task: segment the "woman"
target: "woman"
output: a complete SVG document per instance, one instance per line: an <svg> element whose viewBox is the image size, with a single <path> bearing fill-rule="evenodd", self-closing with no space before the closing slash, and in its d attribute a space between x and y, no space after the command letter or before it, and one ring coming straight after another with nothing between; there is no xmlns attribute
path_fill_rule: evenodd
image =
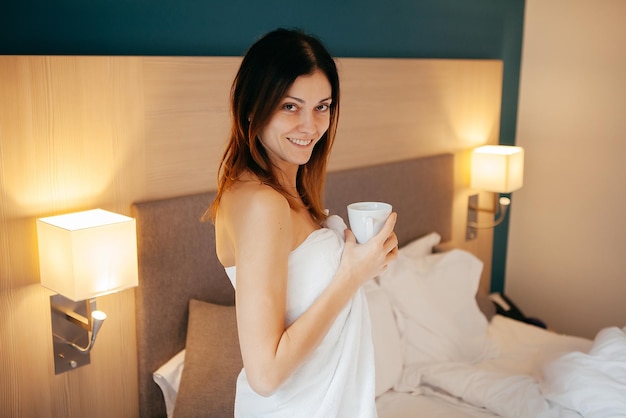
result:
<svg viewBox="0 0 626 418"><path fill-rule="evenodd" d="M396 215L392 214L379 234L365 244L358 245L352 233L337 216L328 218L321 204L327 160L333 143L339 111L339 79L333 59L317 39L297 31L280 29L267 34L251 47L244 58L231 90L232 131L220 168L217 197L207 214L215 222L217 254L236 289L237 324L244 368L238 378L235 411L236 416L296 417L375 417L373 356L367 308L360 286L383 271L397 255L397 239L393 231Z"/></svg>

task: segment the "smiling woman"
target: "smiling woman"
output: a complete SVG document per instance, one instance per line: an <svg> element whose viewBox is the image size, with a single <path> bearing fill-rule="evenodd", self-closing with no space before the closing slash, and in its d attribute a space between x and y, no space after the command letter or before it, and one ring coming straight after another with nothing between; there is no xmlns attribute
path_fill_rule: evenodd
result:
<svg viewBox="0 0 626 418"><path fill-rule="evenodd" d="M384 270L386 265L397 256L397 239L393 230L396 214L390 215L381 232L365 244L359 245L339 217L326 215L321 204L328 156L333 144L339 109L339 83L335 62L317 39L300 32L279 29L268 34L251 47L242 62L231 91L231 114L233 121L230 138L221 166L216 199L206 215L215 222L216 253L236 290L237 325L243 366L238 378L234 411L236 417L291 417L304 410L312 417L376 417L374 386L374 360L367 304L361 285Z"/></svg>
<svg viewBox="0 0 626 418"><path fill-rule="evenodd" d="M313 148L328 129L330 122L331 87L325 75L317 69L313 74L300 76L296 79L276 112L270 121L260 134L259 138L275 168L288 176L288 170L298 169L300 165L306 164L310 158ZM294 183L291 187L296 188ZM290 177L295 179L296 175Z"/></svg>
<svg viewBox="0 0 626 418"><path fill-rule="evenodd" d="M260 140L271 119L279 120L284 110L308 107L297 100L311 100L319 107L321 100L329 105L328 126L320 132L320 136L309 158L298 172L296 177L298 198L310 211L316 221L323 221L326 217L320 201L328 157L333 144L337 127L339 103L339 78L335 62L317 39L298 32L279 29L268 34L249 49L243 59L234 81L231 92L231 114L232 122L230 138L220 166L217 197L206 217L214 218L224 191L244 173L252 173L260 181L282 194L293 209L299 204L293 196L294 190L287 190L276 176L283 171L274 169L274 163ZM288 93L308 78L316 83L303 83L308 86L306 91ZM296 139L311 139L299 133ZM312 77L318 72L326 77ZM311 97L296 97L301 94L311 95Z"/></svg>

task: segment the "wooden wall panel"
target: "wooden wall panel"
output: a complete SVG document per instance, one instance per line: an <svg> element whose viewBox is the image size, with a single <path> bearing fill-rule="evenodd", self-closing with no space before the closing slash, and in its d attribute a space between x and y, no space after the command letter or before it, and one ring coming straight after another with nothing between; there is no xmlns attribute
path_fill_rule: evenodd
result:
<svg viewBox="0 0 626 418"><path fill-rule="evenodd" d="M33 416L42 417L79 416L102 417L132 417L137 415L137 395L133 290L100 298L99 303L109 316L102 329L90 365L66 374L54 376L48 291L40 286L39 281L35 219L39 217L97 207L128 214L131 202L144 195L143 103L141 59L106 57L0 57L0 260L0 320L2 401L0 405L0 416Z"/></svg>
<svg viewBox="0 0 626 418"><path fill-rule="evenodd" d="M0 65L0 341L0 416L75 417L137 417L137 399L134 300L133 290L98 298L99 306L109 314L88 366L59 376L54 376L48 292L39 285L35 224L37 217L98 207L127 214L133 201L180 195L214 189L216 172L228 131L228 94L240 57L55 57L1 56ZM468 149L484 143L497 143L503 65L499 61L339 59L342 82L342 113L336 145L330 163L331 170L381 163L444 152L455 152L457 193L452 245L469 249L485 261L487 281L491 257L491 234L481 230L478 241L463 241L468 190Z"/></svg>
<svg viewBox="0 0 626 418"><path fill-rule="evenodd" d="M342 84L341 113L337 139L331 161L331 169L339 169L449 152L456 152L487 143L497 143L499 123L502 76L502 63L498 61L480 60L356 59L342 58L338 64Z"/></svg>
<svg viewBox="0 0 626 418"><path fill-rule="evenodd" d="M498 143L502 80L502 62L491 60L364 59L340 58L338 64L341 80L341 114L336 143L328 167L334 170L381 163L440 153L461 151L486 143ZM146 135L148 191L151 196L169 196L214 189L218 162L222 155L229 128L228 98L231 84L240 62L239 57L198 57L180 58L154 57L145 59Z"/></svg>
<svg viewBox="0 0 626 418"><path fill-rule="evenodd" d="M192 193L215 189L218 164L224 150L229 129L229 96L231 84L241 61L240 57L191 57L187 58L147 57L144 61L146 109L147 192L153 197L162 197Z"/></svg>

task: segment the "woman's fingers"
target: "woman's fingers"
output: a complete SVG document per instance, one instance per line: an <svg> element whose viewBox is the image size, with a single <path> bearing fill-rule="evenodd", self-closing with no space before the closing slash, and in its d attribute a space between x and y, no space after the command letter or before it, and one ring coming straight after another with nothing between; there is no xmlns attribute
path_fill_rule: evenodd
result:
<svg viewBox="0 0 626 418"><path fill-rule="evenodd" d="M398 213L394 212L389 215L389 216L386 221L381 230L382 235L386 236L390 235L393 231L397 218L397 214Z"/></svg>
<svg viewBox="0 0 626 418"><path fill-rule="evenodd" d="M351 242L356 243L356 238L354 234L350 229L346 228L344 231L344 234L345 242Z"/></svg>
<svg viewBox="0 0 626 418"><path fill-rule="evenodd" d="M388 218L378 234L364 244L357 244L356 238L351 230L347 228L344 232L346 246L344 252L346 267L353 269L354 277L358 277L361 282L376 276L386 269L388 264L397 258L398 250L398 238L393 230L395 226L397 218L397 213L393 212Z"/></svg>
<svg viewBox="0 0 626 418"><path fill-rule="evenodd" d="M388 238L393 232L395 225L397 217L397 213L393 212L388 217L380 230L372 239L378 240L381 243L385 243Z"/></svg>
<svg viewBox="0 0 626 418"><path fill-rule="evenodd" d="M398 242L397 236L393 230L395 226L397 218L397 213L394 212L389 216L379 234L380 236L385 238L383 245L384 250L388 253L395 252L393 251L397 250Z"/></svg>
<svg viewBox="0 0 626 418"><path fill-rule="evenodd" d="M384 244L384 250L389 254L396 254L398 250L398 240L396 235L394 231L387 239Z"/></svg>

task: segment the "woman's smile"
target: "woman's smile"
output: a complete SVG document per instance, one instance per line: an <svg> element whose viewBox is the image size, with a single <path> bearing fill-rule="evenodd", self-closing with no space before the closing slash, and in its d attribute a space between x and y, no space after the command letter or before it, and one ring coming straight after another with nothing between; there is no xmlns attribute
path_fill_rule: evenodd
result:
<svg viewBox="0 0 626 418"><path fill-rule="evenodd" d="M296 145L303 146L307 146L313 142L313 139L306 140L302 139L297 139L288 137L287 139L292 143Z"/></svg>

